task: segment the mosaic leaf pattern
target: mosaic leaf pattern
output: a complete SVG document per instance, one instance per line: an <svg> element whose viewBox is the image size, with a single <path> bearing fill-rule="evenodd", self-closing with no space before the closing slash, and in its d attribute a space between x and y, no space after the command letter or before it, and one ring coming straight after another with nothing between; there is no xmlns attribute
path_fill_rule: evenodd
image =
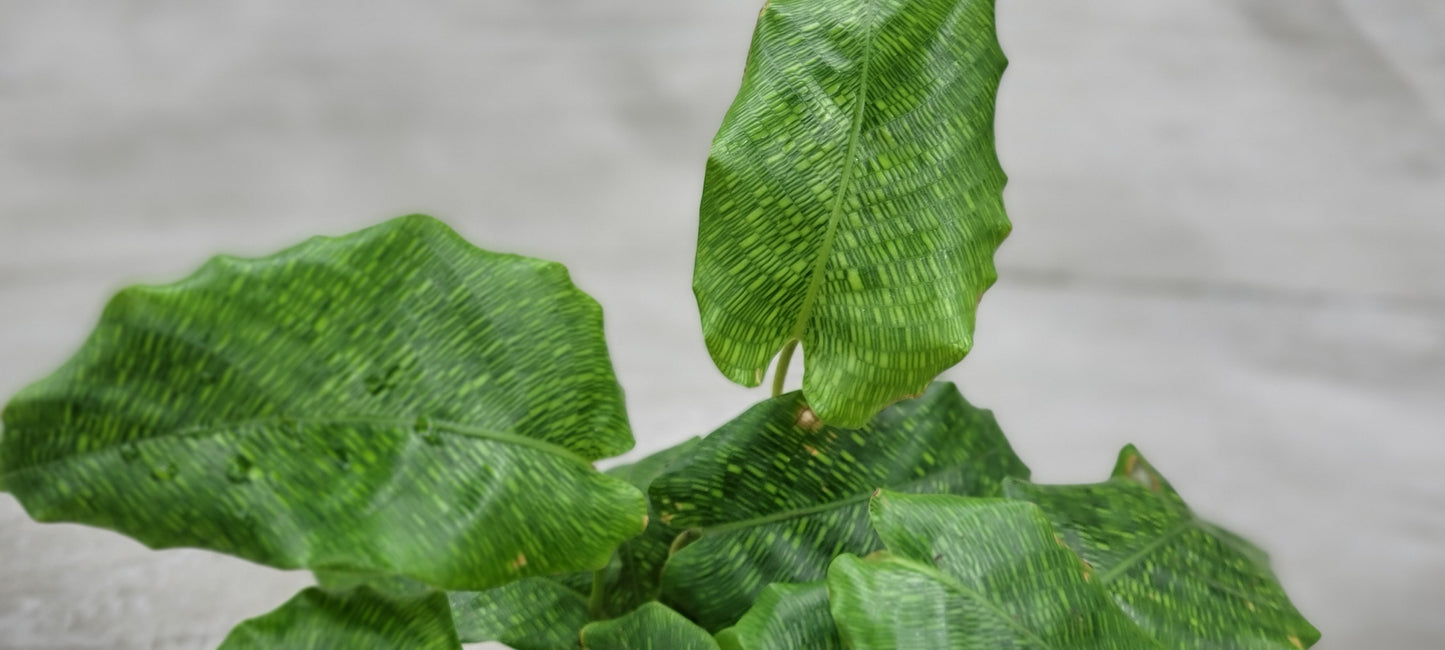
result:
<svg viewBox="0 0 1445 650"><path fill-rule="evenodd" d="M1223 648L1271 648L1299 650L1317 643L1321 635L1294 607L1271 570L1265 553L1238 536L1196 517L1171 485L1131 446L1122 450L1111 480L1095 485L1047 486L1011 481L1006 486L1008 496L1036 503L1048 516L1066 544L1094 568L1098 580L1139 625L1169 647L1185 649Z"/></svg>
<svg viewBox="0 0 1445 650"><path fill-rule="evenodd" d="M461 639L465 642L499 641L517 650L553 650L575 648L580 630L593 619L620 616L657 597L661 569L673 540L681 531L661 523L655 515L650 517L646 532L621 544L606 567L601 570L601 582L597 585L594 572L581 572L553 578L529 578L481 592L452 592L448 594ZM643 489L673 460L687 453L699 440L692 439L630 464L609 469L606 473ZM589 602L593 589L601 590L596 603Z"/></svg>
<svg viewBox="0 0 1445 650"><path fill-rule="evenodd" d="M564 268L554 263L481 251L432 218L412 215L340 238L316 238L275 255L258 259L216 258L190 277L172 285L132 287L115 296L82 349L56 373L24 390L4 408L0 476L33 517L42 521L72 521L120 531L152 547L202 547L277 567L395 573L450 589L482 589L522 577L602 567L617 544L643 530L645 499L632 485L594 471L589 462L632 446L623 403L606 351L599 305L573 286Z"/></svg>
<svg viewBox="0 0 1445 650"><path fill-rule="evenodd" d="M966 498L947 495L911 495L882 491L869 505L873 523L889 550L866 559L851 555L840 556L830 568L827 582L833 616L846 645L854 650L999 650L1012 648L1036 650L1164 650L1122 613L1076 555L1058 542L1048 521L1033 504L1001 499Z"/></svg>
<svg viewBox="0 0 1445 650"><path fill-rule="evenodd" d="M707 632L676 612L657 602L651 602L620 618L590 624L583 629L580 636L581 646L584 650L718 650L717 644Z"/></svg>
<svg viewBox="0 0 1445 650"><path fill-rule="evenodd" d="M821 582L803 584L774 584L763 590L752 607L735 626L723 630L716 637L722 650L845 650L831 615L826 584Z"/></svg>
<svg viewBox="0 0 1445 650"><path fill-rule="evenodd" d="M650 506L648 524L643 534L624 542L614 555L614 559L603 571L601 587L600 611L595 614L601 617L616 617L631 611L644 603L658 598L661 586L661 573L673 543L684 530L666 522L654 506ZM651 483L673 463L693 452L702 440L694 438L669 448L662 450L632 464L610 469L606 473L627 481L640 490L646 490Z"/></svg>
<svg viewBox="0 0 1445 650"><path fill-rule="evenodd" d="M656 479L650 489L651 500L663 521L689 530L694 540L673 553L663 568L662 600L713 632L736 623L766 585L776 582L809 582L823 579L830 561L841 552L867 553L881 546L867 522L867 499L878 486L903 491L998 495L1005 476L1027 477L1028 471L1009 446L990 412L972 407L951 383L939 382L918 399L902 402L883 412L865 429L850 430L819 424L796 391L762 402L702 440L698 447Z"/></svg>
<svg viewBox="0 0 1445 650"><path fill-rule="evenodd" d="M822 422L859 427L889 403L920 393L940 372L960 361L972 346L976 309L982 293L997 279L992 256L1010 229L1001 198L1006 179L995 154L993 120L996 92L1006 61L995 36L993 0L770 0L760 15L740 90L715 139L706 167L694 281L708 350L719 369L733 381L752 387L760 383L769 360L790 340L799 340L806 354L803 390Z"/></svg>
<svg viewBox="0 0 1445 650"><path fill-rule="evenodd" d="M529 578L481 592L451 592L447 594L459 637L466 643L498 641L516 650L569 650L576 647L579 631L590 621L587 599L559 582L548 578Z"/></svg>
<svg viewBox="0 0 1445 650"><path fill-rule="evenodd" d="M275 611L242 623L227 636L219 650L310 650L340 648L351 650L461 650L461 644L453 628L445 596L436 590L403 595L377 592L367 586L345 591L330 591L318 588L306 589Z"/></svg>

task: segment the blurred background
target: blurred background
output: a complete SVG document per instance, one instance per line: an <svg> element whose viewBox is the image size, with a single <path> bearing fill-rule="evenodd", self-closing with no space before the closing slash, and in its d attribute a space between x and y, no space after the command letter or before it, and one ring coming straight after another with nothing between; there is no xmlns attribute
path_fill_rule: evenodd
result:
<svg viewBox="0 0 1445 650"><path fill-rule="evenodd" d="M950 374L974 402L992 408L1040 482L1084 482L1105 477L1120 446L1134 441L1201 512L1266 546L1297 605L1325 633L1321 648L1445 648L1445 286L1445 4L1437 0L1218 0L1035 2L1000 1L1000 36L1012 62L1001 91L998 131L1014 233L998 255L1002 278L982 304L976 351ZM7 396L61 364L91 328L107 296L128 282L176 280L213 253L265 254L313 234L340 234L407 212L433 213L483 247L561 260L606 309L608 334L639 444L632 457L708 431L766 395L728 384L707 358L690 289L697 207L708 144L737 86L759 0L433 0L421 2L111 0L98 2L0 0L0 395ZM112 532L32 523L9 495L0 495L0 650L211 649L235 623L277 606L309 580L201 551L152 552Z"/></svg>

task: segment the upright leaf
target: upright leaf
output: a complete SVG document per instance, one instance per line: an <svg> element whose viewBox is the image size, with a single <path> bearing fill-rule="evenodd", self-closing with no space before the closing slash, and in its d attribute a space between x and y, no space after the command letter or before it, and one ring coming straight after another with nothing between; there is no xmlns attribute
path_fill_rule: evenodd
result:
<svg viewBox="0 0 1445 650"><path fill-rule="evenodd" d="M760 15L740 90L714 141L705 176L694 283L708 349L719 369L733 381L752 387L760 382L769 360L790 340L799 340L807 354L803 391L822 421L857 428L888 404L923 390L941 371L959 362L971 347L979 297L997 278L991 257L1011 228L1000 200L1005 180L994 149L993 117L996 92L1006 61L995 36L993 0L770 0Z"/></svg>
<svg viewBox="0 0 1445 650"><path fill-rule="evenodd" d="M154 547L201 546L273 566L396 573L445 588L484 588L522 577L601 567L618 543L642 530L645 501L633 486L594 471L589 462L632 445L621 398L605 348L600 310L555 263L481 251L432 218L413 215L340 238L317 238L267 258L216 258L192 276L173 285L133 287L118 294L79 353L52 376L22 391L4 408L0 477L35 519L70 521L114 529Z"/></svg>
<svg viewBox="0 0 1445 650"><path fill-rule="evenodd" d="M881 546L867 522L866 503L877 487L914 492L997 495L1004 477L1029 475L1026 466L1015 456L990 412L970 406L951 383L937 383L922 397L892 406L864 429L848 430L820 424L796 392L760 403L704 439L697 448L655 480L650 490L651 500L665 522L688 529L694 541L672 554L663 569L662 599L713 632L736 622L766 585L776 582L809 582L823 579L830 561L841 552L867 553Z"/></svg>
<svg viewBox="0 0 1445 650"><path fill-rule="evenodd" d="M872 521L890 550L864 560L852 555L840 556L829 569L828 586L832 612L847 647L857 650L992 650L1014 648L1038 650L1164 650L1124 615L1097 583L1091 581L1087 567L1070 551L1058 543L1046 517L1032 504L996 499L963 498L946 495L911 495L883 492L872 501Z"/></svg>
<svg viewBox="0 0 1445 650"><path fill-rule="evenodd" d="M348 650L461 650L461 645L453 628L445 595L434 590L402 595L378 592L364 586L352 590L330 591L318 588L306 589L275 611L242 623L227 636L219 650L315 650L344 648Z"/></svg>
<svg viewBox="0 0 1445 650"><path fill-rule="evenodd" d="M1295 650L1310 647L1321 635L1294 607L1271 570L1265 553L1238 536L1196 517L1172 486L1131 445L1122 450L1111 480L1096 485L1046 486L1010 481L1005 488L1009 497L1031 501L1042 508L1068 545L1095 569L1098 580L1137 623L1169 647L1187 649L1226 647Z"/></svg>
<svg viewBox="0 0 1445 650"><path fill-rule="evenodd" d="M722 650L845 650L829 609L828 591L824 582L803 584L772 584L762 591L751 609L732 627L722 630L716 637Z"/></svg>
<svg viewBox="0 0 1445 650"><path fill-rule="evenodd" d="M580 638L582 650L718 650L717 644L707 632L676 612L659 603L651 602L620 618L590 624L582 630Z"/></svg>

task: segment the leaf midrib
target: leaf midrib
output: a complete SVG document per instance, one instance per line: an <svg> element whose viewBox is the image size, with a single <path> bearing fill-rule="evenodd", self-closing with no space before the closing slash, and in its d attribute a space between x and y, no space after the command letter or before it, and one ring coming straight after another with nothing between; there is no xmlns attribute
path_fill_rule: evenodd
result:
<svg viewBox="0 0 1445 650"><path fill-rule="evenodd" d="M1167 531L1141 548L1135 551L1105 572L1101 572L1098 576L1101 582L1108 584L1145 557L1157 550L1177 536L1182 534L1193 527L1194 518L1190 517L1182 520Z"/></svg>
<svg viewBox="0 0 1445 650"><path fill-rule="evenodd" d="M724 533L814 514L866 501L872 497L874 489L870 489L842 499L768 514L709 527L697 527L697 531L704 535ZM893 485L880 485L875 487L902 492L907 492L909 488L925 483L945 473L957 470L957 467L942 467L935 471L909 481ZM975 462L984 460L1003 451L1004 446L996 446L971 458Z"/></svg>
<svg viewBox="0 0 1445 650"><path fill-rule="evenodd" d="M398 418L358 416L329 418L273 416L174 430L164 434L132 440L121 443L139 446L157 442L186 438L200 438L223 435L244 428L275 424L370 425L395 427L414 432L414 420ZM528 447L592 468L591 462L567 448L538 439L442 420L431 420L432 431L482 439ZM115 452L121 444L101 448L71 453L59 458L0 473L0 485L6 476L18 476L31 471L41 470L93 456Z"/></svg>
<svg viewBox="0 0 1445 650"><path fill-rule="evenodd" d="M869 74L876 29L873 7L875 2L871 0L865 4L867 31L863 55L860 65L859 85L853 111L852 127L840 173L839 190L832 206L824 239L813 262L809 283L803 302L789 335L789 340L801 340L805 330L822 283L823 276L834 245L843 207L846 201L857 163L855 154L861 136L863 117L867 102Z"/></svg>
<svg viewBox="0 0 1445 650"><path fill-rule="evenodd" d="M991 613L1015 631L1018 635L1037 647L1047 650L1057 650L1055 647L1024 626L1013 616L1003 609L996 603L984 597L982 593L970 587L954 577L938 568L912 559L892 555L892 560L921 573L930 574L947 588L957 592L966 599L972 600L982 605Z"/></svg>

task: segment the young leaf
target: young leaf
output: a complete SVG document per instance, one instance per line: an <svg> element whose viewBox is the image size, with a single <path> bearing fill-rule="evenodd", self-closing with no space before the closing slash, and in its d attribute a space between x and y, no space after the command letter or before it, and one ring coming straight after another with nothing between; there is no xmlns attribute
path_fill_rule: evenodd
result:
<svg viewBox="0 0 1445 650"><path fill-rule="evenodd" d="M947 495L908 495L884 491L873 500L870 509L874 525L890 550L865 559L850 555L839 556L829 570L827 583L833 616L847 647L857 650L960 650L1010 648L1074 650L1164 650L1119 610L1078 557L1058 542L1045 516L1031 504L1000 499L963 498Z"/></svg>
<svg viewBox="0 0 1445 650"><path fill-rule="evenodd" d="M881 546L867 522L866 502L878 486L907 491L986 495L1000 494L1005 476L1027 477L1028 470L1011 449L990 412L970 406L951 383L937 383L921 398L902 402L881 413L866 429L848 430L820 424L796 392L762 402L707 437L691 452L653 482L649 495L663 522L691 529L683 540L696 539L673 553L662 570L662 600L713 632L736 622L768 583L821 581L831 560L842 552L867 553Z"/></svg>
<svg viewBox="0 0 1445 650"><path fill-rule="evenodd" d="M1096 485L1047 486L1011 481L1006 485L1006 495L1038 504L1060 532L1063 540L1096 570L1096 578L1141 627L1172 648L1196 649L1228 647L1303 649L1319 641L1320 633L1294 607L1271 570L1265 553L1238 536L1196 517L1171 485L1131 445L1122 450L1111 480Z"/></svg>
<svg viewBox="0 0 1445 650"><path fill-rule="evenodd" d="M5 407L0 469L7 486L36 520L82 522L122 532L152 547L203 547L281 568L335 569L399 574L445 588L485 588L522 577L601 567L617 544L642 530L646 502L633 486L596 472L588 462L632 445L621 397L605 350L599 306L574 286L560 264L478 250L433 218L412 215L340 238L317 238L268 258L218 257L178 284L124 289L107 307L98 326L77 355L53 375L21 392Z"/></svg>
<svg viewBox="0 0 1445 650"><path fill-rule="evenodd" d="M773 584L763 590L750 610L732 627L722 630L716 637L722 650L845 650L831 615L826 584L821 582L803 584Z"/></svg>
<svg viewBox="0 0 1445 650"><path fill-rule="evenodd" d="M228 635L218 650L314 650L320 648L345 648L349 650L393 650L397 648L412 650L461 650L461 644L453 627L445 595L435 590L403 595L384 593L363 586L348 591L330 591L318 588L308 588L271 613L243 622Z"/></svg>
<svg viewBox="0 0 1445 650"><path fill-rule="evenodd" d="M1005 178L994 149L993 117L996 92L1006 61L995 36L993 0L771 0L760 15L740 90L714 141L704 180L694 284L708 350L719 369L733 381L752 387L760 383L769 360L790 340L800 340L807 357L802 390L821 421L848 427L862 426L886 405L922 391L940 372L960 361L972 346L976 309L982 293L997 279L992 256L1010 229L1001 199Z"/></svg>
<svg viewBox="0 0 1445 650"><path fill-rule="evenodd" d="M651 602L622 617L590 624L583 628L580 638L582 650L718 650L717 644L707 632L676 612L657 602Z"/></svg>
<svg viewBox="0 0 1445 650"><path fill-rule="evenodd" d="M466 643L496 641L506 644L515 650L554 650L575 648L580 630L590 621L586 599L557 581L546 578L529 578L481 592L450 592L448 596L459 637Z"/></svg>

